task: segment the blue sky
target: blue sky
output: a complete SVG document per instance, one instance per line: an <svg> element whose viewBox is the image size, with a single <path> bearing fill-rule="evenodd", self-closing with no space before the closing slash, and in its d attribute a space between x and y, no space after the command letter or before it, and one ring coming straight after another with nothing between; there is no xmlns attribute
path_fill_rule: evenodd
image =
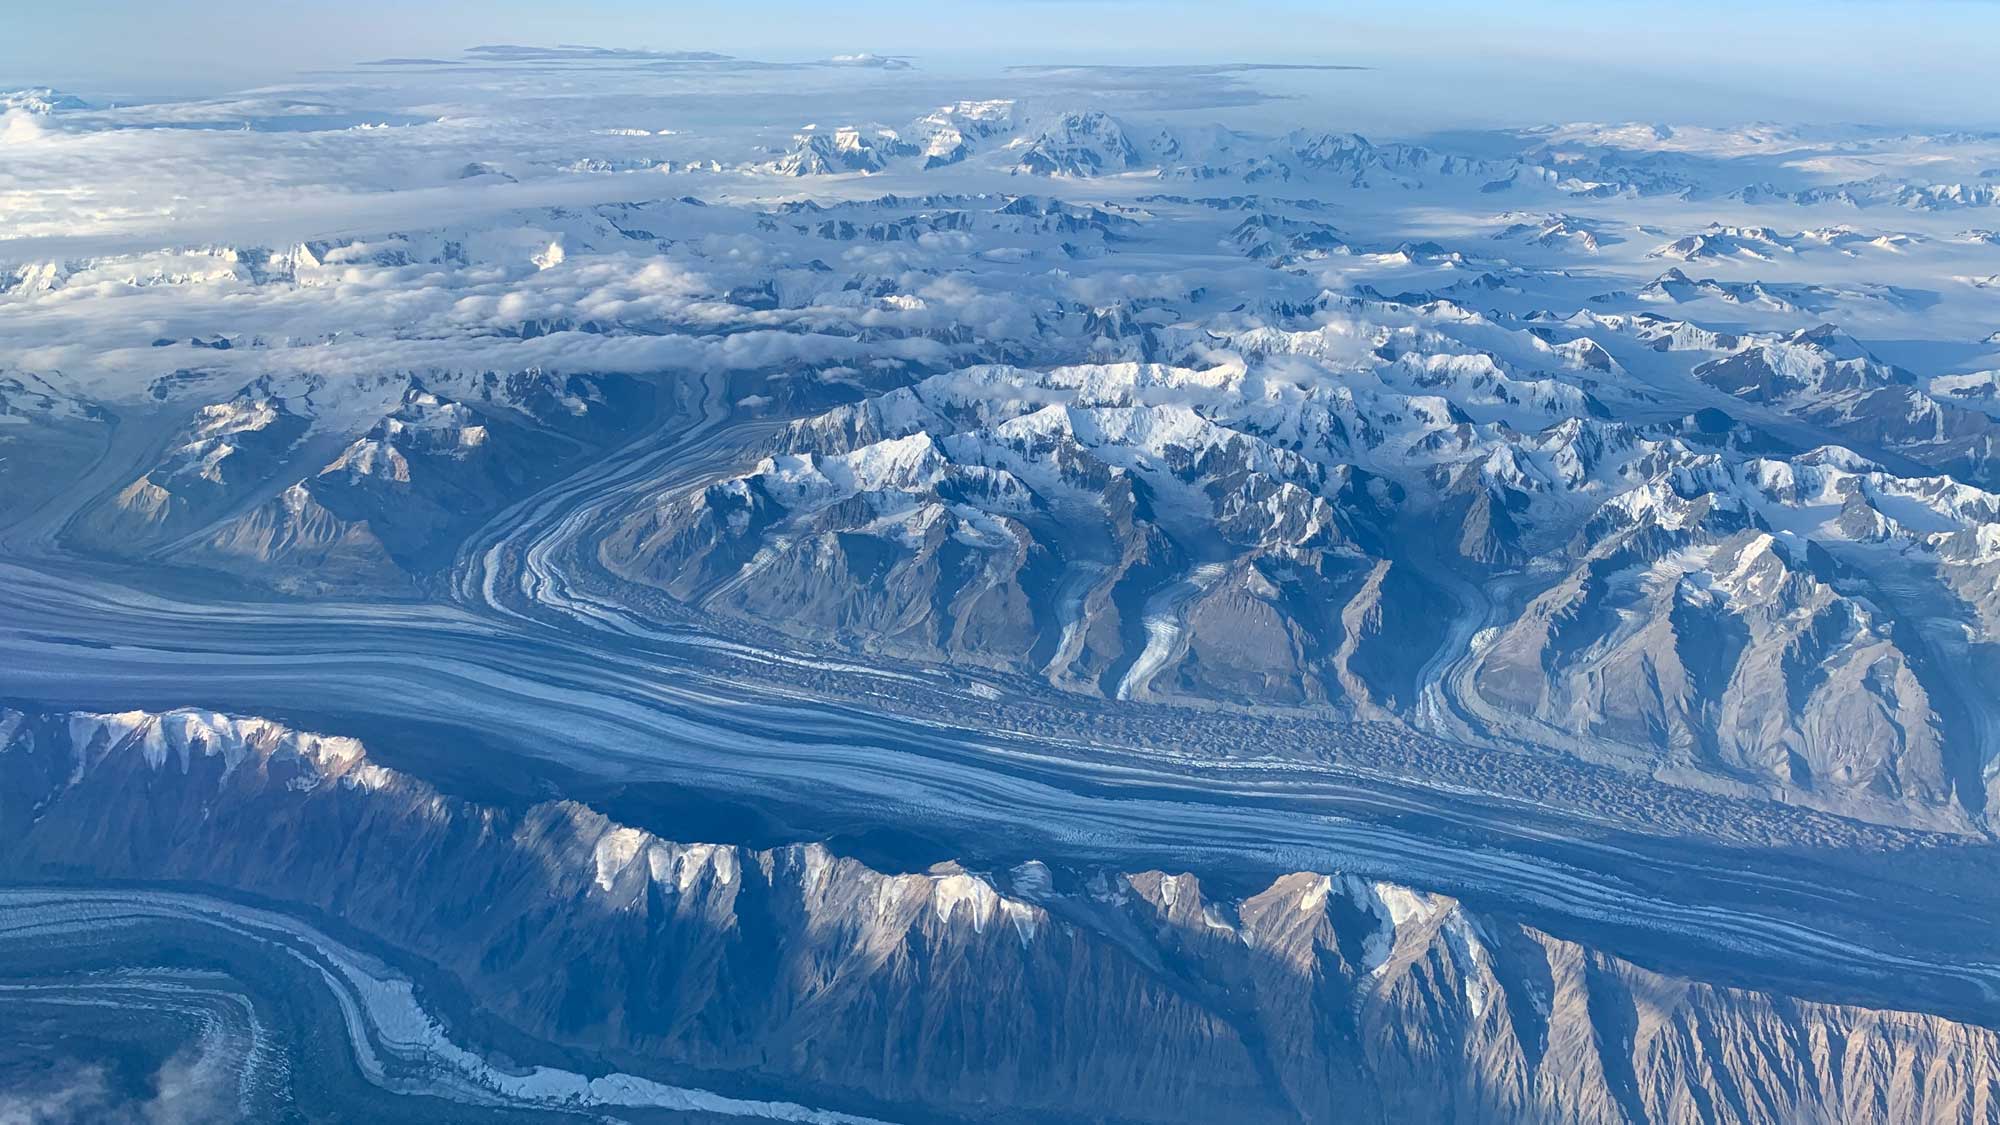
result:
<svg viewBox="0 0 2000 1125"><path fill-rule="evenodd" d="M443 55L484 42L577 43L719 50L776 57L807 57L862 50L916 52L943 64L965 52L1030 60L1238 58L1301 59L1412 67L1432 82L1452 82L1452 64L1468 64L1475 78L1561 67L1591 82L1687 83L1711 96L1823 105L1827 115L1988 123L2000 118L1987 61L2000 37L2000 4L1977 0L1747 0L1735 4L1646 0L1435 0L1431 2L1264 0L859 0L849 3L768 2L727 5L630 0L273 3L265 0L67 0L56 4L13 5L0 21L0 85L120 83L131 89L276 81L293 74L385 55ZM1466 98L1491 98L1496 92L1471 83Z"/></svg>

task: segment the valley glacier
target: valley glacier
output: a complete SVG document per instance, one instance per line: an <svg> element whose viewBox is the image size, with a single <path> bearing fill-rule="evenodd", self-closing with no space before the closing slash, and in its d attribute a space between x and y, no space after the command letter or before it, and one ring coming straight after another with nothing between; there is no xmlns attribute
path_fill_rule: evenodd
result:
<svg viewBox="0 0 2000 1125"><path fill-rule="evenodd" d="M492 45L226 93L133 98L26 83L0 95L0 999L0 1120L1218 1121L1997 1121L2000 1101L2000 131L1923 126L1653 121L1458 127L1362 137L1341 112L1397 79L1348 66L965 66L855 49L778 62L719 52Z"/></svg>

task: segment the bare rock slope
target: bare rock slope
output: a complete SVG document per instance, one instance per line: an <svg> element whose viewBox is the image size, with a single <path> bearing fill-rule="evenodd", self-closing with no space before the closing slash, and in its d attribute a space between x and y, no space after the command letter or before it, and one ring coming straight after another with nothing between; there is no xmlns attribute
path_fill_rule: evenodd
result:
<svg viewBox="0 0 2000 1125"><path fill-rule="evenodd" d="M634 1069L718 1076L926 1117L1016 1120L1277 1121L1978 1121L2000 1112L2000 1034L1932 1016L1828 1004L1668 977L1439 895L1335 874L1294 873L1247 897L1211 896L1191 874L1052 871L1037 862L989 875L947 864L919 873L887 874L809 843L763 850L670 841L565 801L511 810L463 801L373 762L355 740L298 732L265 720L183 712L0 716L0 840L6 877L40 879L86 869L95 877L202 884L315 911L433 964L509 1025Z"/></svg>

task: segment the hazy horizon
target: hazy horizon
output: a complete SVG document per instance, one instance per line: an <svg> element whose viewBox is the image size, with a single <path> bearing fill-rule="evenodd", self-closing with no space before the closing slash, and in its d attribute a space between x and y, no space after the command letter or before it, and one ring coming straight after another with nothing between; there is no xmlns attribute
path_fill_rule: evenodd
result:
<svg viewBox="0 0 2000 1125"><path fill-rule="evenodd" d="M463 50L484 44L573 44L656 51L714 51L749 60L794 64L852 52L909 56L915 67L891 77L997 72L1010 64L1312 63L1368 68L1367 77L1347 82L1373 101L1361 117L1489 125L1508 121L1633 119L1712 123L1764 119L1976 126L2000 124L2000 109L1985 88L1983 44L2000 39L2000 7L1956 0L1909 5L1863 0L1823 6L1784 1L1743 8L1710 3L1590 5L1553 0L1494 9L1455 0L1414 12L1380 1L1330 5L1283 3L1137 5L1126 0L1041 0L931 4L880 2L844 6L836 23L806 4L782 3L726 12L597 0L571 4L427 5L418 10L368 0L334 9L282 11L234 0L202 6L99 1L19 11L0 51L0 85L74 87L103 99L193 96L270 85L392 81L374 59L461 59Z"/></svg>

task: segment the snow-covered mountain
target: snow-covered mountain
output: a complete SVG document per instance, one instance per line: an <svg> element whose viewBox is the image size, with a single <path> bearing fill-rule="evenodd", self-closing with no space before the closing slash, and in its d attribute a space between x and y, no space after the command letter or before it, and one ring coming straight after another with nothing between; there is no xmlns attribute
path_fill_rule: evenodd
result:
<svg viewBox="0 0 2000 1125"><path fill-rule="evenodd" d="M41 116L46 116L68 111L89 109L90 105L81 98L47 87L34 87L0 92L0 113L18 111Z"/></svg>
<svg viewBox="0 0 2000 1125"><path fill-rule="evenodd" d="M981 143L991 138L1010 135L1016 106L1009 100L987 100L983 101L962 101L941 108L918 119L912 128L912 136L920 139L925 170L961 162L970 156Z"/></svg>
<svg viewBox="0 0 2000 1125"><path fill-rule="evenodd" d="M83 516L72 536L93 550L218 569L289 593L314 594L355 591L406 592L433 578L450 560L458 536L536 481L549 479L567 463L644 423L651 394L618 377L561 376L530 371L473 380L407 375L332 385L322 378L293 383L260 378L226 401L199 406L158 463Z"/></svg>
<svg viewBox="0 0 2000 1125"><path fill-rule="evenodd" d="M5 821L5 873L31 880L89 865L120 881L169 881L310 912L364 938L423 951L479 1009L567 1052L608 1052L642 1074L735 1073L734 1088L790 1090L821 1105L918 1104L980 1117L1000 1112L1064 1121L1114 1117L1165 1121L1427 1120L1671 1116L1679 1105L1725 1105L1731 1117L1866 1120L1978 1116L2000 1049L1991 1030L1934 1017L1804 999L1661 973L1440 894L1342 873L1291 872L1236 893L1186 873L1079 868L1033 860L985 872L947 862L915 872L887 873L813 843L766 848L675 840L562 800L509 809L450 795L375 760L361 742L248 717L182 710L160 713L0 713L0 779L27 814ZM136 918L102 908L71 934L85 942ZM476 1033L477 1022L453 1020L452 1035Z"/></svg>
<svg viewBox="0 0 2000 1125"><path fill-rule="evenodd" d="M953 372L795 425L753 471L636 518L606 548L615 565L699 604L788 628L859 637L898 652L994 664L1116 698L1184 694L1273 702L1411 696L1411 667L1377 650L1381 623L1358 624L1368 613L1398 617L1382 600L1408 584L1378 561L1390 486L1361 471L1276 445L1254 419L1240 372L1128 364L1032 372L992 367ZM1317 410L1308 416L1329 441L1340 422ZM1189 392L1213 406L1148 403ZM1219 426L1209 412L1250 417Z"/></svg>
<svg viewBox="0 0 2000 1125"><path fill-rule="evenodd" d="M2000 240L1990 229L2000 136L1971 130L1641 123L1354 133L1420 107L1357 96L1388 72L1086 66L985 72L825 46L784 62L679 50L501 45L241 93L118 104L30 89L0 104L0 701L0 835L15 888L0 894L0 990L34 1008L36 1035L0 1033L0 1073L27 1038L87 1046L111 1023L70 1001L119 975L153 1045L190 1042L173 989L199 975L208 1021L281 1054L367 1115L400 1096L594 1113L621 1107L784 1120L1986 1120L1995 1070L1990 851L2000 753ZM191 895L203 968L153 965L152 918ZM411 1016L336 1058L278 1018L361 1028L367 996ZM327 978L277 1004L217 996L302 975Z"/></svg>

